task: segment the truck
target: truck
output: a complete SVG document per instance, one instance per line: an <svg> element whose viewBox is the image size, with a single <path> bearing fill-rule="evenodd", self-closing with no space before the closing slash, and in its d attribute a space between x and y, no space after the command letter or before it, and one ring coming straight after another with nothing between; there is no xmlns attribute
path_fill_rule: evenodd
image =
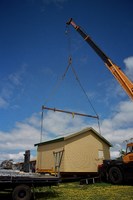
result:
<svg viewBox="0 0 133 200"><path fill-rule="evenodd" d="M125 155L122 156L121 159L109 160L103 160L103 161L102 165L98 166L98 171L100 176L102 180L105 180L114 184L120 184L131 179L133 180L133 143L131 142L127 144L126 149ZM125 74L120 68L120 67L115 64L96 44L91 38L91 37L82 30L82 28L75 23L72 18L65 24L70 25L72 25L74 28L83 38L97 54L103 61L105 64L105 65L115 78L131 99L132 101L133 99L133 84L132 82Z"/></svg>
<svg viewBox="0 0 133 200"><path fill-rule="evenodd" d="M5 167L0 169L0 191L7 191L10 189L12 193L12 199L15 200L30 200L32 197L32 192L34 195L34 188L37 187L53 186L57 186L59 183L59 177L57 176L43 175L40 173L33 173L28 170L27 169L28 159L25 159L26 163L26 166L24 170L12 169L14 168L9 167L9 162ZM27 156L27 152L26 151L25 157ZM28 152L29 154L29 151Z"/></svg>
<svg viewBox="0 0 133 200"><path fill-rule="evenodd" d="M113 184L121 184L125 182L128 182L133 180L133 143L128 143L126 149L125 155L124 155L117 159L111 160L103 160L103 164L99 165L98 168L98 172L102 181L109 182L111 182Z"/></svg>

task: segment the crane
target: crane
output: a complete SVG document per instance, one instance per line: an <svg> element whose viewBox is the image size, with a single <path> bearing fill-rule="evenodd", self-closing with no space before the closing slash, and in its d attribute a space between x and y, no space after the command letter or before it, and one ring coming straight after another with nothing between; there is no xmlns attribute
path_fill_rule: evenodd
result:
<svg viewBox="0 0 133 200"><path fill-rule="evenodd" d="M76 25L72 18L65 24L69 25L71 24L75 29L84 39L92 48L100 57L102 59L106 66L116 79L125 91L129 97L133 100L133 84L120 68L120 67L113 63L111 59L96 45L89 35L84 32L80 27L81 26Z"/></svg>
<svg viewBox="0 0 133 200"><path fill-rule="evenodd" d="M124 180L133 179L133 142L127 144L126 152L125 153L121 160L104 160L102 165L100 166L99 171L100 174L102 178L102 176L113 183L114 184L118 184L123 182ZM122 87L130 98L133 100L133 84L120 68L120 67L113 63L111 59L96 45L89 35L84 32L80 27L81 26L76 25L72 18L67 22L67 26L71 24L75 29L91 47L98 55L103 61L104 62L106 66Z"/></svg>

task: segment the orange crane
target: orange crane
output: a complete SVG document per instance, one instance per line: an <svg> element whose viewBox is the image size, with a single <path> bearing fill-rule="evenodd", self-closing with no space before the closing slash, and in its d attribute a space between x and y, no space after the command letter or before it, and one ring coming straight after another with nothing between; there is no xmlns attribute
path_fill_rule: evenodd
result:
<svg viewBox="0 0 133 200"><path fill-rule="evenodd" d="M109 57L98 47L90 37L90 36L83 31L80 27L81 26L76 25L72 18L67 22L67 25L70 25L71 24L76 30L84 39L92 48L100 57L104 62L107 67L114 76L119 83L131 99L133 100L133 84L120 68L120 67L113 63Z"/></svg>
<svg viewBox="0 0 133 200"><path fill-rule="evenodd" d="M132 179L133 181L133 142L127 144L125 155L122 158L122 160L103 160L103 164L100 166L99 167L99 172L100 176L108 181L112 182L114 184L118 184L123 182L123 181ZM87 35L78 25L76 25L72 18L66 23L69 25L71 24L75 29L84 39L100 57L104 62L107 67L114 76L119 83L131 99L133 100L133 84L124 73L124 72L121 71L120 67L113 63L109 57L98 47L90 37L91 36Z"/></svg>

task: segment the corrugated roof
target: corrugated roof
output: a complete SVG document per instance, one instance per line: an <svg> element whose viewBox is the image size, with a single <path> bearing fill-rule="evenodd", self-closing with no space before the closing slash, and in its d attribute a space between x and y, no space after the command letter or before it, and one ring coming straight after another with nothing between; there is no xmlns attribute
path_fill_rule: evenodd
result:
<svg viewBox="0 0 133 200"><path fill-rule="evenodd" d="M66 136L62 137L47 141L35 144L34 145L34 146L38 146L47 144L54 143L67 140L71 138L75 137L84 133L88 131L93 131L96 135L97 136L107 144L111 147L112 147L111 143L107 141L104 137L91 127L89 127L84 129L83 129L80 131Z"/></svg>

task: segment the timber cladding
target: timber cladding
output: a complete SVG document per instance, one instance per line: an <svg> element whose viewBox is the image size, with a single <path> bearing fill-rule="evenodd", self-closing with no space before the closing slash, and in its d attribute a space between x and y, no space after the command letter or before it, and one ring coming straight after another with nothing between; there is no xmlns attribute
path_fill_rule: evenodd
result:
<svg viewBox="0 0 133 200"><path fill-rule="evenodd" d="M60 172L70 173L73 172L97 172L98 165L102 163L103 159L110 159L110 150L111 144L103 137L92 128L87 128L78 132L65 137L63 137L53 140L36 144L37 148L37 162L36 166L38 171L50 172L58 171L60 167Z"/></svg>

